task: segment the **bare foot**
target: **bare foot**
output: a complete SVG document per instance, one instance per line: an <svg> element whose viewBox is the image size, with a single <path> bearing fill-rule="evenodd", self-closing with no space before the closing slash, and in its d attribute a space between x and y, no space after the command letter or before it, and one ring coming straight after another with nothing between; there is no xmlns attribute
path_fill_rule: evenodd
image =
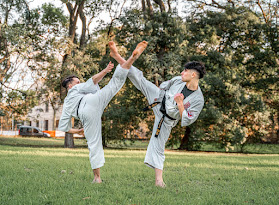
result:
<svg viewBox="0 0 279 205"><path fill-rule="evenodd" d="M115 59L116 58L119 56L117 48L114 42L112 41L111 40L108 44L110 49L110 56Z"/></svg>
<svg viewBox="0 0 279 205"><path fill-rule="evenodd" d="M156 181L155 184L155 186L163 188L167 187L166 186L166 184L162 181Z"/></svg>
<svg viewBox="0 0 279 205"><path fill-rule="evenodd" d="M138 58L145 49L147 47L148 43L149 42L143 41L139 43L136 48L133 52L133 56L134 58Z"/></svg>
<svg viewBox="0 0 279 205"><path fill-rule="evenodd" d="M98 183L98 184L102 183L102 180L100 179L95 179L90 183Z"/></svg>

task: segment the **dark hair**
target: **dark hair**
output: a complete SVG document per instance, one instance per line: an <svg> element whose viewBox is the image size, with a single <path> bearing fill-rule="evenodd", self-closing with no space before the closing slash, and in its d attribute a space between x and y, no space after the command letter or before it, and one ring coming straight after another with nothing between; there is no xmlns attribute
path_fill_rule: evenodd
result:
<svg viewBox="0 0 279 205"><path fill-rule="evenodd" d="M204 64L202 62L192 61L190 62L189 62L184 65L184 69L193 69L197 71L198 71L199 75L200 80L202 77L203 79L203 77L205 74L206 73Z"/></svg>
<svg viewBox="0 0 279 205"><path fill-rule="evenodd" d="M74 75L71 75L67 77L62 81L62 86L67 89L68 85L73 81L73 78L78 78L78 77Z"/></svg>

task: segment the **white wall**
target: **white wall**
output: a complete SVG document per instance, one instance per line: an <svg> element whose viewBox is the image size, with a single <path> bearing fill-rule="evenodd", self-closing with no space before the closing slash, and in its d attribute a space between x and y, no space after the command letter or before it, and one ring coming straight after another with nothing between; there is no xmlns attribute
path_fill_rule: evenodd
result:
<svg viewBox="0 0 279 205"><path fill-rule="evenodd" d="M55 130L55 128L53 126L53 113L54 115L53 109L49 103L48 106L48 112L46 111L46 107L45 103L43 103L33 108L32 109L30 113L28 113L27 117L27 121L24 122L24 125L30 125L30 120L31 122L31 126L33 126L37 127L37 123L35 122L39 121L39 128L44 131L45 129L45 121L48 120L48 130ZM59 120L62 112L62 105L57 112L56 110L56 119L54 120ZM54 125L56 126L56 121Z"/></svg>

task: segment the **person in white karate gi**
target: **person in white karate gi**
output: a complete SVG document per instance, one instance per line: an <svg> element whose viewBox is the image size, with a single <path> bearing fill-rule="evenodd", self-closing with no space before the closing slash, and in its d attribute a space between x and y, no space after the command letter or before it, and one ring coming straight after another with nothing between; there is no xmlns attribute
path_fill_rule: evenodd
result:
<svg viewBox="0 0 279 205"><path fill-rule="evenodd" d="M188 126L196 121L204 105L204 98L201 90L199 86L199 79L203 77L205 73L205 68L203 63L194 61L185 64L184 68L180 76L175 77L168 81L164 82L158 87L146 79L141 71L132 66L128 74L128 77L135 86L135 87L141 91L148 100L149 106L144 110L153 109L155 116L155 120L152 135L148 147L144 163L155 170L155 185L161 187L165 187L165 184L163 180L163 169L165 158L164 152L165 146L170 134L171 130L178 122L181 118L181 127ZM126 62L116 51L110 55L120 64L122 64Z"/></svg>
<svg viewBox="0 0 279 205"><path fill-rule="evenodd" d="M102 144L101 121L101 117L106 106L117 92L121 89L125 82L130 68L133 63L141 54L147 46L147 42L140 42L130 58L122 64L118 65L110 81L104 88L100 89L98 83L103 77L113 69L114 65L110 62L106 68L99 73L95 75L84 83L81 83L77 76L69 76L61 83L68 91L67 95L64 101L62 113L59 123L59 130L70 133L84 134L89 148L89 157L92 169L93 169L94 177L93 183L101 183L102 181L100 175L100 169L105 163L104 153ZM76 129L72 128L71 119L73 117L82 121L83 129ZM112 50L116 49L114 42L109 42L109 46Z"/></svg>

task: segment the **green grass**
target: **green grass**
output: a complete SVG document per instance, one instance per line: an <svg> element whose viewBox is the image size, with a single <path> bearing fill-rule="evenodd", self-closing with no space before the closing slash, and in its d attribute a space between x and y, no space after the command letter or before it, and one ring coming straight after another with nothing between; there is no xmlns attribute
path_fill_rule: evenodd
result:
<svg viewBox="0 0 279 205"><path fill-rule="evenodd" d="M243 153L258 154L279 154L279 144L246 144L243 149L242 151ZM205 151L222 152L226 152L225 148L219 148L213 143L202 143L202 145L200 151ZM234 153L241 152L241 150L239 146L237 146L232 150L227 151L230 153Z"/></svg>
<svg viewBox="0 0 279 205"><path fill-rule="evenodd" d="M64 146L64 138L46 138L30 137L10 136L0 136L0 145L8 145L22 147L59 147L63 148ZM134 149L143 150L147 148L149 141L137 141L133 142L129 140L127 140L124 142L107 144L109 148L124 149ZM76 148L87 148L87 144L85 139L78 139L78 138L73 140Z"/></svg>
<svg viewBox="0 0 279 205"><path fill-rule="evenodd" d="M28 137L11 136L0 136L0 145L9 145L13 146L30 147L64 147L64 138L59 139L49 138ZM87 147L86 140L84 139L74 139L75 146L78 147Z"/></svg>
<svg viewBox="0 0 279 205"><path fill-rule="evenodd" d="M43 147L29 147L5 145L0 145L0 204L128 204L194 204L275 204L279 204L279 154L268 155L212 153L167 151L164 172L164 178L167 185L165 189L154 187L154 171L143 164L145 150L125 150L105 149L106 164L101 170L103 184L91 184L93 176L88 157L88 148L71 149ZM50 142L42 140L42 144ZM60 172L66 169L66 173Z"/></svg>
<svg viewBox="0 0 279 205"><path fill-rule="evenodd" d="M0 136L0 145L7 145L25 147L59 147L64 148L64 138L58 138L56 139L52 138L48 138L26 137ZM243 148L243 153L258 154L279 154L279 144L248 144ZM119 149L146 150L149 142L148 140L136 141L132 142L131 140L127 140L121 142L113 143L113 140L109 145L108 143L108 148ZM224 148L218 148L212 143L202 143L200 151L219 152L226 152ZM87 148L86 139L74 139L74 143L76 148ZM240 149L237 147L233 150L228 151L231 153L240 152ZM178 145L173 147L167 147L167 149L178 149Z"/></svg>

